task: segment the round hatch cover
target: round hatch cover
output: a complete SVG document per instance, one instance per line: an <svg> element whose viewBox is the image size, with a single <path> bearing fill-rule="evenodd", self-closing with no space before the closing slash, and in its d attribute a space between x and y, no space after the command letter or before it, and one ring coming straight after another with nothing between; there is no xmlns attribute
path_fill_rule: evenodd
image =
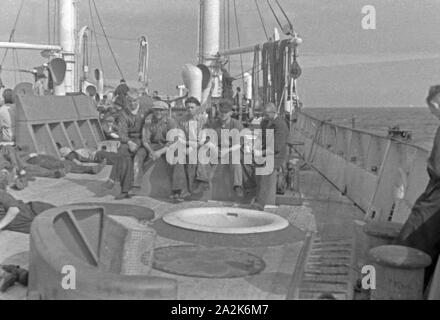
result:
<svg viewBox="0 0 440 320"><path fill-rule="evenodd" d="M265 262L260 258L252 254L239 250L227 248L212 248L182 245L184 246L175 246L159 248L155 249L154 256L153 268L163 272L191 277L208 278L232 278L243 277L260 273L265 269ZM147 257L142 256L142 261Z"/></svg>
<svg viewBox="0 0 440 320"><path fill-rule="evenodd" d="M239 208L225 207L219 207L217 208L195 208L180 210L166 215L162 218L168 224L182 228L206 232L230 234L245 234L269 232L285 229L289 226L289 222L285 219L274 214L253 210Z"/></svg>

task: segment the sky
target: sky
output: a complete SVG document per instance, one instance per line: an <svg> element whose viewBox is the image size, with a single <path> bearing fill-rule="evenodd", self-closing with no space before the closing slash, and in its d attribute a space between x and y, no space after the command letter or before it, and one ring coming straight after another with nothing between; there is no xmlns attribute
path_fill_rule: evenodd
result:
<svg viewBox="0 0 440 320"><path fill-rule="evenodd" d="M279 0L294 24L296 30L305 41L300 48L299 63L304 67L303 74L298 81L299 94L306 107L367 107L422 106L429 85L440 83L440 0ZM186 63L196 63L197 49L197 25L199 0L95 0L107 33L113 37L132 40L109 39L127 80L136 80L139 45L135 39L143 35L147 35L151 46L150 69L151 89L158 89L162 94L176 94L175 86L181 83L181 68ZM15 40L36 43L48 43L47 0L26 0L15 34ZM243 46L264 42L265 35L253 0L236 0L241 42ZM7 41L20 4L20 0L0 0L2 7L2 18L0 22L0 41ZM100 46L103 53L105 79L116 79L120 78L103 38L99 38ZM362 8L366 5L372 5L376 8L377 30L362 30L361 23L363 17ZM29 69L46 61L36 52L19 52L20 67ZM272 30L277 24L265 0L257 0L262 10L267 29ZM88 0L80 0L80 25L91 25L88 10ZM237 57L232 60L233 75L240 74L239 61ZM4 73L3 80L12 86L15 81L13 73ZM238 46L234 23L231 27L232 47ZM93 47L92 67L98 67L97 49ZM13 64L10 51L3 67L12 68ZM245 68L251 65L252 55L243 55ZM23 80L31 80L28 76L22 74ZM0 49L0 58L4 55ZM231 22L235 22L231 14Z"/></svg>

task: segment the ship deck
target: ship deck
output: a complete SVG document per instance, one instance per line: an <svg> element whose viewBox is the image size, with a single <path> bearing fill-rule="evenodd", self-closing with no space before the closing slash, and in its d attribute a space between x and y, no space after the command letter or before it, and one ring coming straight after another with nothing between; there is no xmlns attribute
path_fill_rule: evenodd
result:
<svg viewBox="0 0 440 320"><path fill-rule="evenodd" d="M301 174L301 189L304 201L302 206L280 206L272 211L288 219L291 224L300 230L303 236L299 239L287 239L285 244L273 246L255 246L240 249L264 259L266 267L260 274L232 279L218 279L196 278L174 275L153 270L152 274L178 279L178 299L247 299L251 300L264 299L313 299L324 293L331 293L335 298L348 299L352 298L352 271L356 220L363 219L363 213L318 173L312 170L303 170ZM59 180L39 178L22 191L13 191L14 196L24 201L44 201L59 205L90 202L114 202L114 196L118 190L109 191L102 186L109 172L109 167L97 176L71 175ZM29 236L3 230L0 234L0 262L20 263L26 268L26 253L29 247ZM232 203L192 202L174 204L152 198L140 196L120 202L152 208L158 218L167 213L180 208L232 205ZM184 244L186 239L170 238L160 232L156 243L156 247ZM25 299L26 289L16 286L4 294L0 294L0 299Z"/></svg>

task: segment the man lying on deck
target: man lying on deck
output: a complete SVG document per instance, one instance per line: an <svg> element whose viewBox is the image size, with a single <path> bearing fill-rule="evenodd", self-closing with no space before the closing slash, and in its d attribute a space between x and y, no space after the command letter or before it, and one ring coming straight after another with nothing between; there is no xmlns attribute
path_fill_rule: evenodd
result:
<svg viewBox="0 0 440 320"><path fill-rule="evenodd" d="M425 285L429 280L435 269L436 264L440 251L440 126L436 133L431 154L428 160L428 165L427 169L430 179L425 191L416 201L408 218L395 242L395 244L411 247L421 250L430 255L432 259L432 263L427 269L425 275ZM440 85L430 87L429 95L426 101L432 114L440 120Z"/></svg>
<svg viewBox="0 0 440 320"><path fill-rule="evenodd" d="M7 178L4 176L0 176L0 231L5 230L29 234L30 228L32 222L37 215L47 210L56 207L50 204L42 202L34 202L24 203L21 201L16 199L6 191L7 183Z"/></svg>

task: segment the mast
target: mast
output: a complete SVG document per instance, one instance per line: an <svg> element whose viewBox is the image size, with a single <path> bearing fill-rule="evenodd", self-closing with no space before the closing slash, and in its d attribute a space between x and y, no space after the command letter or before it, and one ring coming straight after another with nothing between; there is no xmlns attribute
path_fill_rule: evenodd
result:
<svg viewBox="0 0 440 320"><path fill-rule="evenodd" d="M56 95L62 95L63 93L69 93L78 91L76 80L75 64L76 48L77 15L77 4L78 0L59 0L59 33L60 45L62 49L62 56L66 63L66 72L63 84L55 88Z"/></svg>
<svg viewBox="0 0 440 320"><path fill-rule="evenodd" d="M200 57L200 62L211 68L215 66L217 60L220 47L220 0L201 0L201 8L200 6L201 13L200 24L201 24L199 40L199 46L202 50Z"/></svg>

